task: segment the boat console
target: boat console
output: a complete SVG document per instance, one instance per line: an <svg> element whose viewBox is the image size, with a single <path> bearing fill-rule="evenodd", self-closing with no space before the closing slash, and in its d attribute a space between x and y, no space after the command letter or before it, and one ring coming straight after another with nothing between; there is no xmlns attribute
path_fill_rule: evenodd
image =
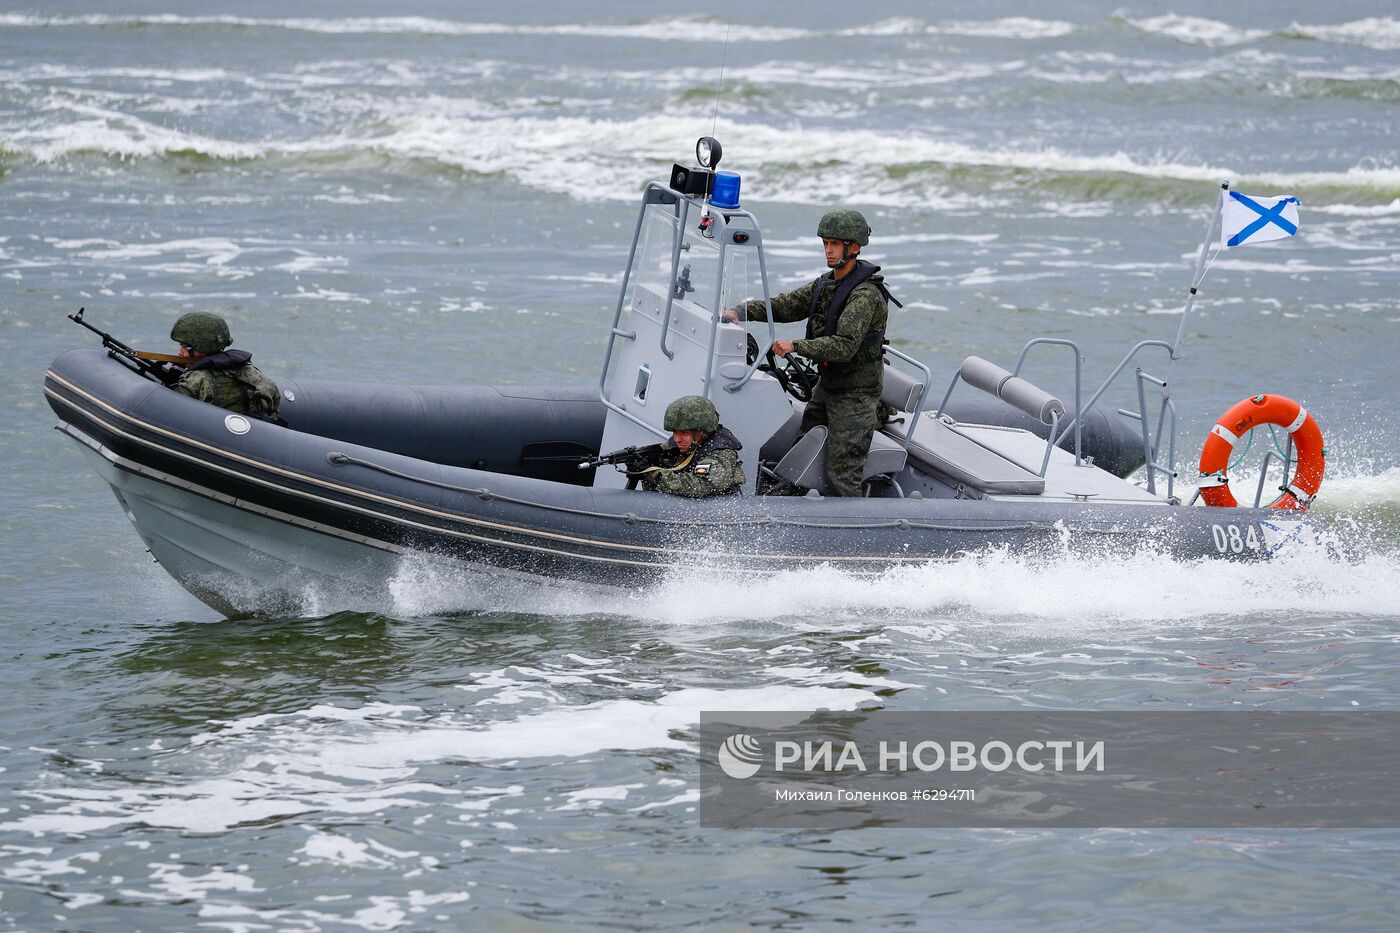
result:
<svg viewBox="0 0 1400 933"><path fill-rule="evenodd" d="M798 440L798 427L809 386L800 359L779 360L758 350L771 345L777 334L773 322L725 323L723 311L753 297L770 304L773 296L758 219L739 204L740 177L715 171L720 144L705 137L696 149L710 160L698 168L673 167L668 185L652 181L644 190L599 381L599 397L606 410L601 450L651 444L669 436L662 423L666 406L678 396L696 394L712 400L724 425L744 444L748 494L799 487L825 494L828 488L823 466L826 431L813 431ZM882 497L979 498L986 496L1105 495L1105 483L1085 480L1096 469L1083 450L1082 423L1077 415L1065 423L1066 405L1019 375L1024 353L1014 372L973 356L963 362L937 409L928 407L933 373L924 363L887 344L884 401L899 413L874 436L865 472L870 495ZM960 423L948 412L949 397L959 380L993 397L974 410L990 413L991 426ZM1161 501L1108 474L1120 500ZM620 488L627 482L620 472L599 469L593 482L596 488ZM1072 441L1073 456L1054 457L1055 445ZM1031 425L1007 424L1012 411L1028 415Z"/></svg>

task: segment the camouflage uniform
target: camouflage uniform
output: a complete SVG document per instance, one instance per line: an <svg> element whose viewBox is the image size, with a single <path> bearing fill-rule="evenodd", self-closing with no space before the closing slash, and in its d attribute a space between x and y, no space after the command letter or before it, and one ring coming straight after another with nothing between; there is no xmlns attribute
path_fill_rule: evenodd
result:
<svg viewBox="0 0 1400 933"><path fill-rule="evenodd" d="M265 420L281 423L279 415L280 392L276 384L251 364L251 355L243 350L227 349L233 338L223 317L205 312L192 312L181 316L172 327L171 339L204 355L192 361L186 371L172 388L177 392L226 409Z"/></svg>
<svg viewBox="0 0 1400 933"><path fill-rule="evenodd" d="M688 452L684 454L672 446L664 449L658 465L659 469L641 474L640 483L644 489L691 498L700 498L738 493L745 482L743 467L738 452L742 445L727 428L720 426L717 431L694 448L693 456ZM684 467L672 471L674 464L686 460L688 455L690 459Z"/></svg>
<svg viewBox="0 0 1400 933"><path fill-rule="evenodd" d="M205 356L194 362L172 388L178 392L225 409L270 421L279 421L280 392L275 382L250 363L251 357L247 352L235 349Z"/></svg>
<svg viewBox="0 0 1400 933"><path fill-rule="evenodd" d="M794 351L819 363L820 379L801 421L802 435L819 423L827 426L829 433L825 462L829 483L837 496L862 496L861 482L872 436L878 425L879 398L883 389L883 339L888 313L882 277L875 271L854 287L838 317L834 334L825 334L826 314L839 283L829 271L809 284L772 298L773 321L786 324L807 318L807 338L794 341ZM749 320L767 320L763 301L757 299L739 306ZM857 260L857 270L879 269Z"/></svg>
<svg viewBox="0 0 1400 933"><path fill-rule="evenodd" d="M743 447L729 430L720 425L717 409L709 399L694 395L681 397L671 402L665 413L664 428L669 431L704 431L705 437L683 454L671 441L664 445L657 465L637 474L628 474L638 478L644 489L693 498L739 493L745 480L738 453Z"/></svg>

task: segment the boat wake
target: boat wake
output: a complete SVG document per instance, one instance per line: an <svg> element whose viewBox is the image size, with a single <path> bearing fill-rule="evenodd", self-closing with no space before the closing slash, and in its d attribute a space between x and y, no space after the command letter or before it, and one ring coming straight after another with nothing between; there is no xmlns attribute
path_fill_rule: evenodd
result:
<svg viewBox="0 0 1400 933"><path fill-rule="evenodd" d="M671 569L649 587L632 590L576 585L476 569L426 555L403 557L390 581L367 581L359 590L309 581L299 589L262 592L245 584L232 601L244 616L319 618L339 612L377 613L398 619L465 615L531 617L561 622L616 618L722 631L729 626L807 627L816 619L826 630L868 629L874 622L1022 626L1080 634L1170 623L1210 627L1224 620L1312 616L1390 616L1400 601L1400 468L1379 475L1332 481L1305 526L1305 533L1271 561L1179 560L1144 547L1111 553L1082 553L1059 544L1032 554L1001 548L970 552L951 560L908 565L873 574L831 565L761 575L714 571L702 566Z"/></svg>

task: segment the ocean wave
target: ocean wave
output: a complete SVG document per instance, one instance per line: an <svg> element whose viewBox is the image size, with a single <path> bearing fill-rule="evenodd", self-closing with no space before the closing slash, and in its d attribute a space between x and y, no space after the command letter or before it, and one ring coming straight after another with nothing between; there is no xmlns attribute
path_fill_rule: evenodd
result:
<svg viewBox="0 0 1400 933"><path fill-rule="evenodd" d="M901 62L882 69L871 69L858 64L803 62L769 62L729 68L725 73L726 95L737 85L749 93L768 94L777 85L838 90L897 88L913 88L979 80L1024 70L1026 66L1022 61L1001 62L921 62L916 65ZM681 89L688 93L700 90L712 103L717 86L713 69L703 67L622 72L612 76L626 82L644 82L657 87Z"/></svg>
<svg viewBox="0 0 1400 933"><path fill-rule="evenodd" d="M911 18L890 18L868 26L827 31L732 22L713 16L690 16L659 18L637 23L587 23L523 24L458 21L416 16L328 18L293 17L275 18L222 15L205 16L112 14L52 15L15 13L0 15L0 27L21 28L84 27L121 27L260 28L330 34L411 34L449 36L538 36L547 35L708 42L775 42L824 37L856 37L913 35L941 35L1015 39L1042 39L1067 35L1077 28L1070 22L1008 16L1000 19L927 22Z"/></svg>
<svg viewBox="0 0 1400 933"><path fill-rule="evenodd" d="M1369 100L1391 103L1400 102L1400 73L1373 74L1352 71L1338 73L1316 72L1300 72L1278 81L1269 82L1268 90L1275 95L1288 98L1309 99Z"/></svg>
<svg viewBox="0 0 1400 933"><path fill-rule="evenodd" d="M1122 152L1083 155L1057 148L986 148L924 137L867 130L808 130L722 121L717 133L730 143L730 160L745 167L745 187L769 200L816 203L853 196L869 204L904 204L914 195L953 200L982 197L991 188L1013 186L1093 198L1197 196L1197 186L1231 178L1237 186L1263 186L1326 200L1400 197L1400 168L1352 166L1341 170L1292 172L1240 172L1225 166L1153 158ZM307 139L251 143L221 139L164 127L132 116L86 108L74 122L0 127L5 151L45 162L94 152L122 158L205 158L219 160L355 156L368 153L392 159L424 160L478 174L507 176L528 187L583 199L630 199L658 170L694 143L694 121L682 117L650 116L629 120L520 116L478 117L414 111L377 122L360 135L346 130ZM557 167L573 161L581 147L599 154L593 183L581 187Z"/></svg>
<svg viewBox="0 0 1400 933"><path fill-rule="evenodd" d="M1347 44L1356 44L1379 50L1400 50L1400 22L1391 17L1373 17L1336 25L1301 25L1296 23L1280 34L1286 36Z"/></svg>
<svg viewBox="0 0 1400 933"><path fill-rule="evenodd" d="M1323 213L1354 217L1376 217L1400 215L1400 197L1384 205L1367 205L1337 204L1310 206L1309 210Z"/></svg>
<svg viewBox="0 0 1400 933"><path fill-rule="evenodd" d="M1068 35L1076 30L1075 24L1056 20L1042 20L1025 17L1008 17L992 20L967 20L930 22L908 17L899 17L882 20L870 25L835 31L832 35L846 37L910 36L937 35L1034 40Z"/></svg>
<svg viewBox="0 0 1400 933"><path fill-rule="evenodd" d="M1238 45L1257 41L1270 35L1270 31L1266 29L1249 29L1206 18L1176 14L1166 14L1142 19L1122 19L1125 23L1141 31L1174 39L1186 43L1213 46Z"/></svg>
<svg viewBox="0 0 1400 933"><path fill-rule="evenodd" d="M867 26L830 30L738 23L706 15L655 18L639 22L546 24L462 21L419 16L323 18L311 17L251 17L228 15L191 16L175 14L68 14L0 13L0 28L183 28L270 29L337 35L520 36L570 36L663 41L769 43L818 38L931 35L1028 40L1056 38L1093 28L1089 25L1019 16L982 20L925 21L906 17L883 19ZM1125 24L1137 30L1187 43L1214 47L1248 44L1271 38L1305 39L1389 50L1400 48L1400 22L1392 17L1370 17L1338 24L1293 24L1278 28L1243 27L1208 18L1171 13L1145 18L1130 18L1117 13L1107 22Z"/></svg>
<svg viewBox="0 0 1400 933"><path fill-rule="evenodd" d="M972 85L968 92L1000 94L1007 84L1030 82L1030 93L1062 93L1035 85L1108 85L1110 95L1117 86L1198 85L1185 93L1254 93L1291 98L1400 101L1400 69L1388 64L1302 65L1292 56L1248 47L1187 61L1151 56L1060 50L1041 55L977 60L924 56L897 58L878 69L843 60L732 60L724 72L725 109L731 114L770 109L785 116L853 118L861 112L860 101L804 93L813 88L834 91L930 89L932 106L944 105L947 85ZM45 94L60 86L63 92L100 98L138 91L158 103L188 109L192 103L182 95L201 85L211 86L205 95L225 108L239 103L227 93L230 85L255 91L307 93L297 107L343 108L365 96L365 89L478 87L483 80L566 84L580 93L566 97L491 96L482 109L521 110L544 101L576 108L609 106L613 99L582 96L589 90L610 95L643 86L672 91L675 104L712 103L721 89L713 66L667 64L626 70L548 63L532 66L503 59L475 58L468 62L382 58L301 64L284 72L243 71L222 67L188 68L40 63L0 67L0 78L14 95ZM44 110L52 106L37 98L31 104ZM459 99L444 93L439 99Z"/></svg>
<svg viewBox="0 0 1400 933"><path fill-rule="evenodd" d="M810 37L819 33L799 28L742 25L736 28L722 20L708 17L676 17L633 23L518 24L445 20L425 17L268 18L221 15L210 16L93 14L75 15L0 14L0 27L23 28L68 27L125 27L258 28L329 34L410 34L448 36L574 36L604 38L631 38L651 41L738 42L776 42Z"/></svg>
<svg viewBox="0 0 1400 933"><path fill-rule="evenodd" d="M932 34L977 37L1024 39L1056 38L1075 32L1075 25L1068 22L1052 20L1041 20L1024 17L1009 17L990 21L957 21L931 24L926 31Z"/></svg>
<svg viewBox="0 0 1400 933"><path fill-rule="evenodd" d="M1115 19L1143 32L1162 36L1185 43L1216 47L1248 44L1271 38L1302 39L1357 45L1379 50L1392 50L1400 48L1400 22L1391 17L1371 17L1334 25L1305 25L1294 22L1287 27L1275 29L1242 27L1216 20L1173 13L1140 19L1121 17Z"/></svg>

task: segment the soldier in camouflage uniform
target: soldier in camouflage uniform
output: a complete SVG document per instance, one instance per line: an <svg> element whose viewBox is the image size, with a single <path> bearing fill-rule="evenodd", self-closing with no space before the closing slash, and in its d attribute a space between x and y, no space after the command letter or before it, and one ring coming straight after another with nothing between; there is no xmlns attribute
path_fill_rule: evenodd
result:
<svg viewBox="0 0 1400 933"><path fill-rule="evenodd" d="M829 429L825 463L829 483L837 496L861 496L864 466L878 419L884 372L883 349L889 296L877 266L857 258L861 248L869 243L870 228L859 211L837 209L822 216L816 232L822 240L829 272L807 285L771 299L774 322L787 323L807 319L806 337L797 341L776 339L771 349L780 357L793 351L818 363L820 378L802 417L801 434L822 423ZM767 320L764 302L753 299L725 313L725 320L738 321L740 313L750 320Z"/></svg>
<svg viewBox="0 0 1400 933"><path fill-rule="evenodd" d="M720 425L718 413L712 402L700 396L684 396L673 401L665 411L664 428L672 432L672 440L664 446L659 463L637 474L644 489L692 498L700 498L738 493L746 480L738 453L743 447L728 429Z"/></svg>
<svg viewBox="0 0 1400 933"><path fill-rule="evenodd" d="M227 349L232 339L228 325L220 316L204 312L191 312L181 316L172 327L170 338L180 345L180 356L190 359L185 372L172 388L185 395L238 413L277 423L283 423L279 417L280 391L274 382L251 364L251 354L243 350Z"/></svg>

